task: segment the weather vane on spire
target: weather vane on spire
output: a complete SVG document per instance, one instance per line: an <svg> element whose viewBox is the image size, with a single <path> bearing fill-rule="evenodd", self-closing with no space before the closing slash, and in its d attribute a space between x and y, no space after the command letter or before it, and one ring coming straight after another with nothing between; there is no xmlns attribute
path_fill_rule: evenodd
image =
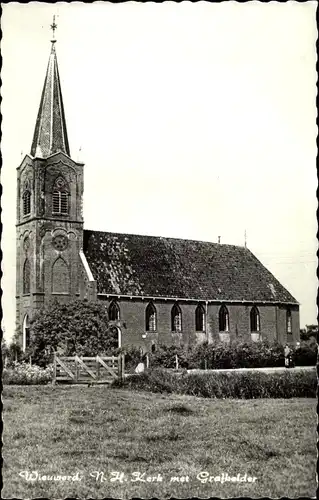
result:
<svg viewBox="0 0 319 500"><path fill-rule="evenodd" d="M53 34L53 40L52 38L51 42L54 43L56 42L55 35L55 31L57 27L57 24L55 22L55 14L53 17L53 22L50 26L52 30Z"/></svg>

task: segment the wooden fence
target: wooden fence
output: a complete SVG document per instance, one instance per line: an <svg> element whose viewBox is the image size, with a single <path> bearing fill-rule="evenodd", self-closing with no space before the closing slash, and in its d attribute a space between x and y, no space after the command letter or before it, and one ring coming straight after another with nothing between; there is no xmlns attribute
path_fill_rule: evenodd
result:
<svg viewBox="0 0 319 500"><path fill-rule="evenodd" d="M120 354L118 357L112 356L108 357L102 356L88 357L70 356L72 357L59 356L56 352L54 355L54 367L53 384L60 383L86 383L90 384L99 383L110 383L114 380L124 378L125 361L124 354Z"/></svg>

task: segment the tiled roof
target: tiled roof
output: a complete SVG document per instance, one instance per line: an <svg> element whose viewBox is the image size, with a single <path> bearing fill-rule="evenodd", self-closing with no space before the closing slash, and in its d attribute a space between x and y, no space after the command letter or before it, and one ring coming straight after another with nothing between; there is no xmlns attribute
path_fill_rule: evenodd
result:
<svg viewBox="0 0 319 500"><path fill-rule="evenodd" d="M159 237L112 233L84 230L84 251L94 278L97 282L98 293L139 296L181 298L205 300L242 301L259 301L293 303L298 303L292 296L274 277L249 250L243 247L206 242Z"/></svg>
<svg viewBox="0 0 319 500"><path fill-rule="evenodd" d="M70 156L70 154L62 96L55 48L53 41L50 55L43 89L37 118L31 150L31 156L45 158L60 151Z"/></svg>

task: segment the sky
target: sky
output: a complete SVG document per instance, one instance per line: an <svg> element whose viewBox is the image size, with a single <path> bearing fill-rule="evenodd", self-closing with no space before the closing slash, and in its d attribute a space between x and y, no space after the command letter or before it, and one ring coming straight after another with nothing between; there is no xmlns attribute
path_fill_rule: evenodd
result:
<svg viewBox="0 0 319 500"><path fill-rule="evenodd" d="M3 157L2 181L3 321L7 338L11 338L15 328L15 241L16 169L30 149L50 50L52 17L56 15L56 48L72 159L85 162L84 215L85 229L184 238L232 244L245 245L245 231L247 246L300 303L300 326L316 323L317 264L316 135L316 2L230 2L215 3L186 1L181 3L118 3L98 2L87 4L75 2L50 4L35 2L2 4L2 134L1 148Z"/></svg>

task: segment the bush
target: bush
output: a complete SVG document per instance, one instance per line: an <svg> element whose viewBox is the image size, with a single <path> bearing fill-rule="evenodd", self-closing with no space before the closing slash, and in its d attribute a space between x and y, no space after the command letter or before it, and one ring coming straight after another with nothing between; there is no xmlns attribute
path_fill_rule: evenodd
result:
<svg viewBox="0 0 319 500"><path fill-rule="evenodd" d="M229 344L219 342L215 344L202 344L193 349L190 355L189 362L189 367L192 368L222 369L239 368L275 367L284 366L284 350L283 346L276 342L270 342L266 341L260 342L248 342L236 341Z"/></svg>
<svg viewBox="0 0 319 500"><path fill-rule="evenodd" d="M173 393L171 392L181 393L181 379L184 374L173 372L169 370L156 368L152 370L148 370L140 374L130 375L123 380L125 381L115 380L111 386L118 387L126 387L130 389L140 390L144 390L152 392L160 392Z"/></svg>
<svg viewBox="0 0 319 500"><path fill-rule="evenodd" d="M183 394L209 398L237 398L241 399L270 398L316 397L317 385L317 379L315 370L289 370L277 372L262 372L258 371L252 372L208 372L178 373L166 370L154 369L139 375L128 376L122 383L117 381L114 385L123 386L130 389Z"/></svg>
<svg viewBox="0 0 319 500"><path fill-rule="evenodd" d="M294 356L295 364L298 366L315 366L317 361L318 351L318 346L315 340L312 342L301 342L300 347L295 349Z"/></svg>
<svg viewBox="0 0 319 500"><path fill-rule="evenodd" d="M36 313L30 324L30 330L31 334L30 341L31 349L25 354L32 357L32 361L40 366L45 366L51 362L53 351L57 352L63 356L73 356L76 354L80 356L93 356L97 354L106 355L113 355L118 345L117 330L108 327L108 317L106 308L103 303L76 300L65 304L54 302Z"/></svg>
<svg viewBox="0 0 319 500"><path fill-rule="evenodd" d="M150 363L151 367L176 368L176 354L178 357L178 364L180 368L185 368L188 366L188 362L186 350L182 347L175 345L169 345L171 346L163 345L159 345L154 353L149 353Z"/></svg>
<svg viewBox="0 0 319 500"><path fill-rule="evenodd" d="M139 348L134 346L130 346L128 347L119 349L118 352L123 352L125 355L125 372L128 373L134 373L135 369L140 362L144 361L144 360L141 355L141 352Z"/></svg>
<svg viewBox="0 0 319 500"><path fill-rule="evenodd" d="M4 368L3 371L2 381L5 386L5 384L12 385L29 385L46 384L52 381L53 373L53 365L49 366L45 369L38 367L40 366L34 365L30 366L29 364L23 363L14 363L11 368Z"/></svg>

